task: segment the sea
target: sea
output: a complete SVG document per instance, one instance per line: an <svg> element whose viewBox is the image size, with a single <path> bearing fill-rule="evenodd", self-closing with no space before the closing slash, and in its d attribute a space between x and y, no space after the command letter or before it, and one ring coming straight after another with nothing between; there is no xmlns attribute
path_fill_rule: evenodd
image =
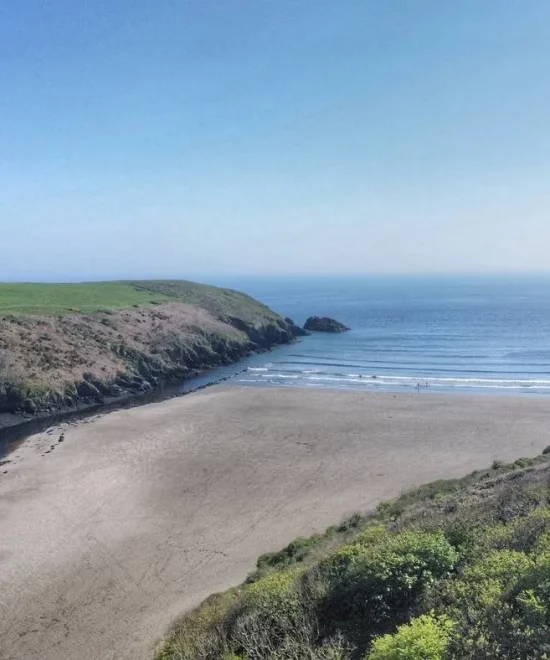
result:
<svg viewBox="0 0 550 660"><path fill-rule="evenodd" d="M251 358L184 385L184 389L190 389L220 378L227 378L229 383L254 387L289 387L367 391L444 392L538 395L550 395L550 277L431 277L409 276L220 278L212 283L242 290L301 325L309 315L330 316L349 326L351 331L341 334L316 333L297 342Z"/></svg>

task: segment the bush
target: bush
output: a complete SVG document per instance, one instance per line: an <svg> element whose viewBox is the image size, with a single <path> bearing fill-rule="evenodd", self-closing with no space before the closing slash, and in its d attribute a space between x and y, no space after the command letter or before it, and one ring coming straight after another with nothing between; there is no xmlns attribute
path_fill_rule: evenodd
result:
<svg viewBox="0 0 550 660"><path fill-rule="evenodd" d="M545 543L550 531L550 509L546 508L539 508L532 511L524 517L518 520L512 525L511 533L510 546L517 550L528 552Z"/></svg>
<svg viewBox="0 0 550 660"><path fill-rule="evenodd" d="M322 604L321 619L327 631L346 630L358 647L364 647L373 636L387 632L397 624L405 622L411 614L421 593L436 580L450 574L458 562L458 554L441 533L405 532L398 535L389 535L382 541L373 545L354 544L343 548L321 563L320 569L327 582L327 593Z"/></svg>
<svg viewBox="0 0 550 660"><path fill-rule="evenodd" d="M455 625L452 620L444 616L437 617L432 614L421 616L412 620L410 624L401 625L394 634L388 634L375 640L370 653L366 656L366 660L443 660L450 643Z"/></svg>
<svg viewBox="0 0 550 660"><path fill-rule="evenodd" d="M503 595L502 601L491 613L491 633L499 647L505 649L509 657L526 658L546 658L550 656L550 554L544 552L543 554L535 555L528 569L515 576Z"/></svg>
<svg viewBox="0 0 550 660"><path fill-rule="evenodd" d="M247 587L241 607L243 612L254 611L262 614L266 619L279 619L284 616L290 616L301 608L300 597L299 579L303 573L303 570L295 569L291 570L278 572L263 578Z"/></svg>
<svg viewBox="0 0 550 660"><path fill-rule="evenodd" d="M355 513L338 526L337 531L341 533L359 529L364 522L364 518L359 513Z"/></svg>
<svg viewBox="0 0 550 660"><path fill-rule="evenodd" d="M388 538L389 533L386 527L382 525L372 525L353 538L352 543L353 545L372 546L382 542Z"/></svg>
<svg viewBox="0 0 550 660"><path fill-rule="evenodd" d="M184 630L188 644L174 646L175 634L167 647L166 660L349 660L363 656L369 660L550 660L550 535L549 458L539 457L473 474L460 481L438 482L405 494L396 501L379 507L378 514L365 518L357 517L321 536L296 540L278 553L261 557L254 582L232 592L231 602L208 602L185 619L179 630ZM308 567L295 567L307 557Z"/></svg>
<svg viewBox="0 0 550 660"><path fill-rule="evenodd" d="M294 540L282 550L278 552L265 554L259 557L257 561L257 566L258 570L263 570L267 568L280 567L286 567L304 560L309 554L312 548L318 545L326 537L319 535L314 535L308 538L301 537Z"/></svg>
<svg viewBox="0 0 550 660"><path fill-rule="evenodd" d="M540 600L534 588L536 581L542 577L540 572L535 579L525 581L527 576L533 576L536 563L533 558L522 552L511 550L492 551L481 560L465 568L459 578L439 586L437 595L431 604L436 605L437 610L446 614L456 621L456 636L450 644L450 658L473 658L487 660L497 658L542 658L536 652L540 647L540 638L535 641L535 629L539 629L546 614L536 610ZM549 628L542 629L547 636Z"/></svg>
<svg viewBox="0 0 550 660"><path fill-rule="evenodd" d="M269 575L248 586L229 626L228 642L230 650L246 658L266 658L275 657L284 648L294 645L307 648L312 644L316 635L315 617L311 613L309 605L302 588L301 581L304 570L294 569Z"/></svg>
<svg viewBox="0 0 550 660"><path fill-rule="evenodd" d="M470 612L474 610L483 610L498 603L506 587L511 584L528 570L532 566L533 560L524 553L511 550L496 550L488 553L485 557L471 565L467 565L463 570L459 578L440 584L433 605L441 605L451 612L451 616L455 613L459 617L461 612Z"/></svg>
<svg viewBox="0 0 550 660"><path fill-rule="evenodd" d="M175 626L175 632L170 642L164 646L156 656L156 660L204 660L214 657L222 657L226 644L226 625L232 609L238 601L239 595L237 591L230 591L225 593L212 596Z"/></svg>

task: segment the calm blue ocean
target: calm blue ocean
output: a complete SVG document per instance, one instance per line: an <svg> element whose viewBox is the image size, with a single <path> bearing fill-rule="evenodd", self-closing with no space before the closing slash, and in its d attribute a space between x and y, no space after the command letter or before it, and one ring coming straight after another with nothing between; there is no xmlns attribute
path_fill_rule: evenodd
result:
<svg viewBox="0 0 550 660"><path fill-rule="evenodd" d="M232 382L254 386L271 386L403 391L460 391L465 392L550 394L550 278L519 277L515 278L337 277L274 278L228 280L215 282L245 291L301 325L309 315L326 315L348 324L353 330L341 335L314 334L295 345L280 348L268 354L256 356L245 363L247 370L235 376Z"/></svg>

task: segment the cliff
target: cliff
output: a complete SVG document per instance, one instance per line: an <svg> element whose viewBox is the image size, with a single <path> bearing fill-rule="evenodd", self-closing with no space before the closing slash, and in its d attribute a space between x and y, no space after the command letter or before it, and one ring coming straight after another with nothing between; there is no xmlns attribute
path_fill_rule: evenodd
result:
<svg viewBox="0 0 550 660"><path fill-rule="evenodd" d="M101 402L109 398L145 392L170 381L185 378L220 365L232 363L250 354L292 341L304 332L289 319L284 319L257 301L239 292L182 281L134 281L59 285L37 284L0 284L0 415L48 413Z"/></svg>

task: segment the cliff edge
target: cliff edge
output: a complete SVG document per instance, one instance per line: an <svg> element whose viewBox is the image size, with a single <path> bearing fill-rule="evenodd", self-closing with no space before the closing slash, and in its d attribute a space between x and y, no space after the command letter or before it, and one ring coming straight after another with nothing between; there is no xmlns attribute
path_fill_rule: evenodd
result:
<svg viewBox="0 0 550 660"><path fill-rule="evenodd" d="M0 415L7 417L51 413L84 405L100 403L109 398L145 392L175 379L183 380L199 372L236 361L250 354L293 341L304 332L289 319L284 319L264 305L241 292L183 281L128 281L78 284L0 284Z"/></svg>

